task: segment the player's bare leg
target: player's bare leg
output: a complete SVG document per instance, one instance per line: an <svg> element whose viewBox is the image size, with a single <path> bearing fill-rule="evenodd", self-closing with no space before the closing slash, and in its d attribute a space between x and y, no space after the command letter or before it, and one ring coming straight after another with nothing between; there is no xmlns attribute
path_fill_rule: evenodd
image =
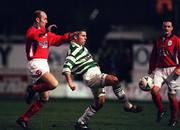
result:
<svg viewBox="0 0 180 130"><path fill-rule="evenodd" d="M42 92L55 89L58 85L58 81L57 80L51 73L47 72L46 73L42 75L40 81L41 79L40 83L36 84L32 86L33 85L28 86L27 90L26 103L29 104L30 104L36 92Z"/></svg>
<svg viewBox="0 0 180 130"><path fill-rule="evenodd" d="M136 105L131 103L127 97L123 89L122 88L120 83L117 77L112 75L107 75L105 81L105 85L110 86L108 85L113 86L113 91L116 96L123 105L124 106L124 110L127 112L130 112L137 113L142 111L142 107Z"/></svg>
<svg viewBox="0 0 180 130"><path fill-rule="evenodd" d="M88 126L88 122L92 116L96 114L97 112L98 111L102 108L105 102L105 96L100 96L96 98L95 99L92 105L89 106L85 111L83 115L79 118L77 123L75 124L75 128L78 129L88 130L89 129Z"/></svg>

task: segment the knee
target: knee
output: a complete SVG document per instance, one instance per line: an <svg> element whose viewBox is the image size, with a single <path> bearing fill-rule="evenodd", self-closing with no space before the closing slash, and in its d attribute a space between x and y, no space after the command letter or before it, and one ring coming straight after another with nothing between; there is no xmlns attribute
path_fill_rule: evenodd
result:
<svg viewBox="0 0 180 130"><path fill-rule="evenodd" d="M49 96L40 96L40 101L44 103L48 102L49 100Z"/></svg>
<svg viewBox="0 0 180 130"><path fill-rule="evenodd" d="M104 106L105 102L105 97L103 96L99 97L98 96L98 100L96 100L94 106L95 104L95 109L98 110L102 108Z"/></svg>
<svg viewBox="0 0 180 130"><path fill-rule="evenodd" d="M168 94L169 101L171 101L177 98L176 93L176 91L172 90L173 91L169 91Z"/></svg>
<svg viewBox="0 0 180 130"><path fill-rule="evenodd" d="M47 103L49 100L49 98L40 98L40 101L43 103Z"/></svg>
<svg viewBox="0 0 180 130"><path fill-rule="evenodd" d="M107 74L106 79L105 81L106 85L114 86L118 84L119 82L118 78L116 76L112 75L108 75Z"/></svg>
<svg viewBox="0 0 180 130"><path fill-rule="evenodd" d="M100 108L104 106L105 102L105 98L103 97L99 97L99 106Z"/></svg>
<svg viewBox="0 0 180 130"><path fill-rule="evenodd" d="M176 90L169 89L168 92L168 96L172 96L172 97L176 96Z"/></svg>
<svg viewBox="0 0 180 130"><path fill-rule="evenodd" d="M160 87L156 86L153 86L152 90L151 88L151 94L154 95L155 95L160 92Z"/></svg>
<svg viewBox="0 0 180 130"><path fill-rule="evenodd" d="M56 82L54 82L51 86L51 90L56 89L58 87L59 83L57 80Z"/></svg>

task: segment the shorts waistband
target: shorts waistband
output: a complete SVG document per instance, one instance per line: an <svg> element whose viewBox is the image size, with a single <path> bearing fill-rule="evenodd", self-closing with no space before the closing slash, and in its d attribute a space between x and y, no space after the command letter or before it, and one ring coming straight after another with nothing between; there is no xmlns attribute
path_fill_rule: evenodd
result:
<svg viewBox="0 0 180 130"><path fill-rule="evenodd" d="M47 61L47 59L37 58L33 59L29 61Z"/></svg>

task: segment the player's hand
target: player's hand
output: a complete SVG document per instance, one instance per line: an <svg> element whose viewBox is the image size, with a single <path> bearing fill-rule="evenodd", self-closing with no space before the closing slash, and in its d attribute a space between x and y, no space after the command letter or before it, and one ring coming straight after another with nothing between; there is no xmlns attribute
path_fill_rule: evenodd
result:
<svg viewBox="0 0 180 130"><path fill-rule="evenodd" d="M53 28L57 28L57 25L55 24L51 24L53 25L49 25L47 29L50 33L51 32Z"/></svg>
<svg viewBox="0 0 180 130"><path fill-rule="evenodd" d="M70 83L72 84L69 84L69 86L73 92L76 88L76 85L74 83Z"/></svg>

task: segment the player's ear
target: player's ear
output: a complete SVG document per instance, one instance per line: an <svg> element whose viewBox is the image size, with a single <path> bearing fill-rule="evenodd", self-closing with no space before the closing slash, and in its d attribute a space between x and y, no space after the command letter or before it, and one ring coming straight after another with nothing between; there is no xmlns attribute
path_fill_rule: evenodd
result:
<svg viewBox="0 0 180 130"><path fill-rule="evenodd" d="M38 17L35 19L38 24L40 21L40 19Z"/></svg>
<svg viewBox="0 0 180 130"><path fill-rule="evenodd" d="M74 39L77 40L78 38L78 33L77 33L74 35Z"/></svg>

